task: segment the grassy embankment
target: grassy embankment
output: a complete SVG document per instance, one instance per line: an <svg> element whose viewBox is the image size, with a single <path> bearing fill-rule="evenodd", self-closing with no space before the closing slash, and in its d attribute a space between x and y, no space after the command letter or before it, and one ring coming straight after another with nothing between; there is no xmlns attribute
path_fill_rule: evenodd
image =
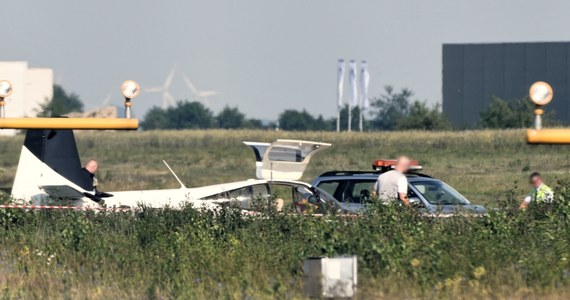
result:
<svg viewBox="0 0 570 300"><path fill-rule="evenodd" d="M181 211L146 211L135 214L85 214L69 212L44 212L0 211L0 288L6 297L35 298L301 298L302 259L308 256L352 254L359 256L359 298L425 297L468 298L567 298L570 294L570 201L570 192L565 188L568 181L568 146L528 146L523 142L523 131L494 131L438 133L378 133L362 134L195 131L190 132L104 133L78 133L79 148L84 159L95 157L101 162L101 178L106 190L141 188L174 187L176 183L161 164L161 159L167 159L189 187L253 177L253 158L247 147L240 144L242 139L269 141L279 137L319 140L333 143L333 147L314 158L305 177L307 181L324 171L334 169L368 169L372 159L407 154L422 161L428 173L444 179L475 202L508 208L482 218L426 219L409 212L393 210L382 206L372 210L366 218L348 219L335 217L319 218L280 215L269 211L266 218L247 218L232 210L226 210L216 216L188 209ZM519 213L511 209L526 191L526 176L532 170L542 171L557 190L558 205L546 211ZM1 137L0 142L1 185L9 185L12 180L22 137Z"/></svg>

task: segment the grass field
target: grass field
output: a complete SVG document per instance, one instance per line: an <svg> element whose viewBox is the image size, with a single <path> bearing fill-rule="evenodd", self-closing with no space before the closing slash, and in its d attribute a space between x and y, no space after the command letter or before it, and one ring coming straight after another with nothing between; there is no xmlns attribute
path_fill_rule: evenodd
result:
<svg viewBox="0 0 570 300"><path fill-rule="evenodd" d="M165 158L189 187L252 178L254 173L253 155L241 140L271 141L277 138L303 139L330 142L333 146L314 157L305 175L306 182L325 170L369 169L372 160L406 154L421 161L427 173L445 180L474 202L501 208L482 218L429 219L396 207L372 206L365 218L351 219L334 216L319 218L284 215L268 209L263 218L246 217L231 208L215 213L186 208L181 211L144 210L138 213L99 214L53 211L31 212L0 210L0 292L4 298L137 299L302 299L302 259L311 256L357 255L359 260L359 299L397 298L502 299L567 299L570 295L570 180L568 146L530 146L525 144L523 130L510 131L354 133L305 133L246 131L197 131L77 133L81 159L95 158L101 162L99 177L105 190L176 187L176 182L160 161ZM551 207L533 207L522 213L515 210L517 203L528 190L526 183L528 173L538 170L555 189L557 203ZM0 186L9 187L13 178L23 137L0 137Z"/></svg>
<svg viewBox="0 0 570 300"><path fill-rule="evenodd" d="M570 146L526 145L523 130L497 131L426 132L335 133L325 132L223 131L204 131L111 132L78 132L76 136L82 161L95 157L100 163L99 180L103 190L146 189L176 187L177 183L162 163L163 158L168 162L186 185L191 187L242 180L254 177L254 156L250 149L241 142L245 140L270 142L278 138L312 140L333 143L332 147L316 155L310 164L303 179L309 181L322 172L333 170L369 170L372 160L382 158L393 158L403 153L419 160L424 167L424 172L446 181L474 202L492 206L496 198L506 190L513 189L520 198L528 192L527 177L531 171L538 171L544 174L548 184L555 186L558 180L570 179ZM12 184L23 136L13 137L0 137L0 187L8 187Z"/></svg>

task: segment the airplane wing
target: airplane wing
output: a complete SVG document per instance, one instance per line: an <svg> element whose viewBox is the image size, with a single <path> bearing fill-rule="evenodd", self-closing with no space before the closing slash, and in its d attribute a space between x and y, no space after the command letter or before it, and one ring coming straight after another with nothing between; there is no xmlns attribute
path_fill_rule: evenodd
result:
<svg viewBox="0 0 570 300"><path fill-rule="evenodd" d="M252 148L256 156L256 175L258 179L273 180L299 180L302 176L312 156L317 152L331 146L331 144L317 142L297 140L278 140L270 144L267 143L243 142Z"/></svg>

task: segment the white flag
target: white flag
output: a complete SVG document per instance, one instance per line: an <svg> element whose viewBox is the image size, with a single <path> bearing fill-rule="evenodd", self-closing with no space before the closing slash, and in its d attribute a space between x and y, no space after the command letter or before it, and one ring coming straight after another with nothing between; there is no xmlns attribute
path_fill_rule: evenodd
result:
<svg viewBox="0 0 570 300"><path fill-rule="evenodd" d="M361 110L366 110L369 106L368 90L370 77L368 70L367 63L366 61L362 61L361 64L361 73L360 77L361 87L361 101L360 106Z"/></svg>
<svg viewBox="0 0 570 300"><path fill-rule="evenodd" d="M355 60L351 60L349 63L349 80L351 96L350 99L350 107L352 108L358 105L358 96L357 83L356 64Z"/></svg>
<svg viewBox="0 0 570 300"><path fill-rule="evenodd" d="M342 108L343 102L343 88L344 82L345 64L343 59L339 59L338 62L337 83L337 103L339 112Z"/></svg>

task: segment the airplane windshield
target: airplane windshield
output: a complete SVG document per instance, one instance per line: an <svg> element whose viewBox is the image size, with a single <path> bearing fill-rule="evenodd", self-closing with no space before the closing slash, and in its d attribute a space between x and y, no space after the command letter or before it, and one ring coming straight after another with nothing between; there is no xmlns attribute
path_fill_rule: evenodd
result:
<svg viewBox="0 0 570 300"><path fill-rule="evenodd" d="M321 189L315 188L315 194L310 188L303 186L298 186L295 190L297 196L294 204L298 212L306 214L308 213L327 214L338 210L338 206L336 204L336 200L330 195Z"/></svg>
<svg viewBox="0 0 570 300"><path fill-rule="evenodd" d="M328 212L338 211L340 210L340 206L335 198L327 192L321 188L315 187L314 189L316 190L318 194L321 201L322 205L326 207Z"/></svg>

